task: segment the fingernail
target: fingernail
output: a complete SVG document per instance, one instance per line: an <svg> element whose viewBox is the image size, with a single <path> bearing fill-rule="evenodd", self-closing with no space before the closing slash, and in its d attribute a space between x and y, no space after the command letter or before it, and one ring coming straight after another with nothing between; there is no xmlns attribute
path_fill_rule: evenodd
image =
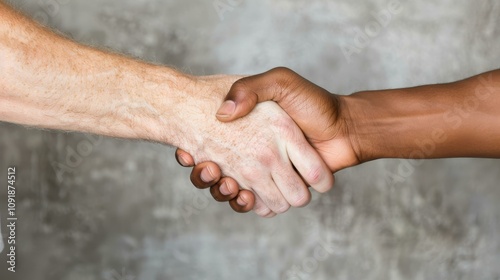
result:
<svg viewBox="0 0 500 280"><path fill-rule="evenodd" d="M179 155L178 157L180 164L184 166L188 166L187 160L186 159L184 155Z"/></svg>
<svg viewBox="0 0 500 280"><path fill-rule="evenodd" d="M247 203L241 196L239 197L238 197L236 202L237 202L238 205L242 206L246 206L247 204Z"/></svg>
<svg viewBox="0 0 500 280"><path fill-rule="evenodd" d="M231 194L231 192L230 192L226 182L224 182L220 187L219 189L221 194L226 195L226 196Z"/></svg>
<svg viewBox="0 0 500 280"><path fill-rule="evenodd" d="M217 112L217 116L222 117L227 117L231 116L234 112L236 108L236 104L231 100L226 100L221 106Z"/></svg>
<svg viewBox="0 0 500 280"><path fill-rule="evenodd" d="M203 182L208 183L215 179L209 167L207 165L207 167L203 169L200 176Z"/></svg>

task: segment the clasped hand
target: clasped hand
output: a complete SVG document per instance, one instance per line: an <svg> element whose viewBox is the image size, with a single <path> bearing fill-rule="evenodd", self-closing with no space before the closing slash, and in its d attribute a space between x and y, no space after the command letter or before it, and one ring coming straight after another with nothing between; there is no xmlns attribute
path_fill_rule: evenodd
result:
<svg viewBox="0 0 500 280"><path fill-rule="evenodd" d="M191 175L191 181L197 188L208 188L216 201L229 201L230 206L237 212L247 212L253 209L259 216L270 217L284 212L291 206L298 207L305 206L310 200L310 193L306 186L310 186L318 192L326 192L334 185L333 173L339 170L359 163L355 141L350 135L349 114L341 96L335 95L312 83L287 68L276 68L263 74L242 78L234 83L217 113L217 119L225 125L230 125L242 120L252 120L238 136L226 135L235 139L234 146L217 152L221 155L231 152L238 153L241 146L251 150L252 159L242 156L237 164L229 165L223 159L207 161L197 160L189 153L181 149L176 150L176 158L182 166L194 166ZM256 104L265 101L275 101L288 115L284 114L277 105L270 102ZM210 133L216 137L220 132L215 130ZM237 120L252 112L247 118Z"/></svg>

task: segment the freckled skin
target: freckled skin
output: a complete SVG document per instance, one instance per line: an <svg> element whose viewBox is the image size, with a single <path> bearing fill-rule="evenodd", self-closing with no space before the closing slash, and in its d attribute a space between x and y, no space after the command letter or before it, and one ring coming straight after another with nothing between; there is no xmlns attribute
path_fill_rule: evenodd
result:
<svg viewBox="0 0 500 280"><path fill-rule="evenodd" d="M217 162L221 168L217 174L238 178L242 187L255 193L255 211L266 218L285 211L291 206L301 206L308 203L310 194L300 174L308 172L307 166L318 166L324 173L321 180L311 186L325 191L333 186L333 176L318 154L309 144L299 129L282 109L275 104L263 104L245 119L225 124L216 119L215 114L220 103L235 81L243 77L225 75L201 77L189 76L164 66L154 65L72 42L39 25L0 2L0 101L0 121L51 129L86 132L116 137L154 141L183 148L194 155L194 163L209 160ZM234 191L235 184L230 184Z"/></svg>
<svg viewBox="0 0 500 280"><path fill-rule="evenodd" d="M295 173L293 166L290 162L290 154L297 155L292 163L297 166L318 166L320 171L324 172L326 165L320 161L301 131L293 121L278 105L271 103L260 104L247 118L230 123L223 123L215 118L215 113L224 95L230 88L234 81L228 82L228 76L213 76L198 80L195 84L195 88L201 87L212 94L203 97L203 106L199 108L204 114L198 114L196 110L191 110L189 114L204 115L203 121L193 118L185 120L185 126L199 135L212 135L208 138L186 139L178 146L194 155L193 160L198 163L208 160L218 163L223 175L237 179L242 189L250 190L257 195L255 211L262 216L285 212L291 206L301 206L308 203L310 194L301 177ZM323 185L326 190L333 185L333 178L329 171L316 185ZM187 99L186 103L197 101Z"/></svg>

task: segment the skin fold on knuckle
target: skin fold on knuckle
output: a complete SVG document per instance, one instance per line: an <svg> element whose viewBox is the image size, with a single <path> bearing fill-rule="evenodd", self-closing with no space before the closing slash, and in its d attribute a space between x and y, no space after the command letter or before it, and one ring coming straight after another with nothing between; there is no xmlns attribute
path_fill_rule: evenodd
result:
<svg viewBox="0 0 500 280"><path fill-rule="evenodd" d="M276 204L271 210L277 214L281 214L284 213L290 209L291 205L287 202L280 202Z"/></svg>
<svg viewBox="0 0 500 280"><path fill-rule="evenodd" d="M257 159L262 166L266 167L270 167L277 162L282 157L280 152L278 148L274 146L268 145L263 145L263 147L257 153Z"/></svg>
<svg viewBox="0 0 500 280"><path fill-rule="evenodd" d="M253 211L255 211L253 212L259 216L264 217L265 217L269 215L274 212L269 208L264 206L259 206L261 207L254 207Z"/></svg>
<svg viewBox="0 0 500 280"><path fill-rule="evenodd" d="M325 176L325 170L320 166L313 165L308 168L306 172L308 172L307 173L303 175L305 180L311 185L316 185L322 183Z"/></svg>
<svg viewBox="0 0 500 280"><path fill-rule="evenodd" d="M240 174L243 179L243 180L247 182L247 184L251 184L253 182L259 181L259 180L262 176L262 171L258 168L251 166L246 166L241 169Z"/></svg>
<svg viewBox="0 0 500 280"><path fill-rule="evenodd" d="M288 68L284 67L278 67L271 70L271 73L274 78L276 91L279 96L278 99L283 102L285 98L296 86L296 82L301 80L299 76L292 70Z"/></svg>
<svg viewBox="0 0 500 280"><path fill-rule="evenodd" d="M285 115L280 115L275 118L271 120L271 126L275 132L280 138L292 143L299 143L301 138L303 135L301 131L296 124L289 116Z"/></svg>
<svg viewBox="0 0 500 280"><path fill-rule="evenodd" d="M288 168L284 170L276 170L280 175L282 179L278 180L283 184L281 191L284 195L288 204L292 207L301 207L305 205L309 202L310 197L310 193L302 180L298 175L294 174L287 175L286 172L296 172Z"/></svg>
<svg viewBox="0 0 500 280"><path fill-rule="evenodd" d="M304 190L297 193L297 194L290 203L292 207L303 207L310 203L311 196L310 192L308 190Z"/></svg>

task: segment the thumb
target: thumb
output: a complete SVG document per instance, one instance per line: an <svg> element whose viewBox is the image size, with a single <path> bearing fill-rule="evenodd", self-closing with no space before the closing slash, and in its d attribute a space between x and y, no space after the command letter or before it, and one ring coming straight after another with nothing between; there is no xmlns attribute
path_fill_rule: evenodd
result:
<svg viewBox="0 0 500 280"><path fill-rule="evenodd" d="M279 102L281 100L282 90L279 84L275 81L279 76L280 68L276 68L264 73L243 78L235 82L232 86L223 103L219 109L216 115L218 119L223 122L229 122L245 116L253 110L258 103L266 101L274 101Z"/></svg>

